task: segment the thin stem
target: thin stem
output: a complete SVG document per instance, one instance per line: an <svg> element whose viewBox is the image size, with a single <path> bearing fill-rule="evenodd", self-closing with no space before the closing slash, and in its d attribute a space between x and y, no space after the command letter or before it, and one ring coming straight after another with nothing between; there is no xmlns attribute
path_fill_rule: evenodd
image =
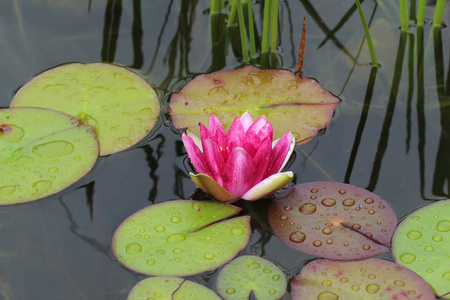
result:
<svg viewBox="0 0 450 300"><path fill-rule="evenodd" d="M270 23L271 31L271 50L272 52L276 52L277 48L277 43L278 23L278 0L272 0L271 3L271 14L270 19L271 25Z"/></svg>
<svg viewBox="0 0 450 300"><path fill-rule="evenodd" d="M433 19L433 26L439 26L439 28L442 24L443 16L445 10L446 0L437 0L435 8L435 11Z"/></svg>
<svg viewBox="0 0 450 300"><path fill-rule="evenodd" d="M243 12L242 1L240 0L235 0L235 2L238 2L238 15L239 27L241 43L243 59L244 61L248 61L249 60L248 51L247 41L246 30Z"/></svg>
<svg viewBox="0 0 450 300"><path fill-rule="evenodd" d="M220 0L211 0L210 3L210 14L219 13L220 9Z"/></svg>
<svg viewBox="0 0 450 300"><path fill-rule="evenodd" d="M252 1L250 0L251 1L247 1L248 15L248 29L249 33L250 51L250 55L251 57L255 57L256 53L255 34L254 31L254 22L252 5Z"/></svg>
<svg viewBox="0 0 450 300"><path fill-rule="evenodd" d="M370 54L371 58L371 62L373 66L377 67L378 63L373 43L367 23L360 3L359 0L355 0L356 5L361 19L362 24Z"/></svg>
<svg viewBox="0 0 450 300"><path fill-rule="evenodd" d="M424 24L425 15L426 5L426 0L420 0L419 3L418 13L417 20L417 26L423 26Z"/></svg>
<svg viewBox="0 0 450 300"><path fill-rule="evenodd" d="M271 4L272 0L266 0L264 6L263 28L262 39L262 47L261 52L263 53L269 51L270 39L270 30L269 32L270 24L270 12Z"/></svg>
<svg viewBox="0 0 450 300"><path fill-rule="evenodd" d="M237 9L238 0L233 0L233 2L231 6L231 8L228 19L227 26L228 27L230 27L232 24L234 20Z"/></svg>
<svg viewBox="0 0 450 300"><path fill-rule="evenodd" d="M409 29L408 10L408 1L406 0L399 0L400 17L401 21L401 30L404 31L408 30Z"/></svg>

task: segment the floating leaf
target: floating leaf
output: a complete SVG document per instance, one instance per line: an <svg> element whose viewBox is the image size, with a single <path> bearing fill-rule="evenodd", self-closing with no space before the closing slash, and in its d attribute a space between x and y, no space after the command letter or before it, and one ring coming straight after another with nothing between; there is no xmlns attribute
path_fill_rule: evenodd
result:
<svg viewBox="0 0 450 300"><path fill-rule="evenodd" d="M169 276L185 276L198 273L217 268L230 260L247 245L250 234L250 217L246 216L233 218L219 223L214 223L240 212L240 208L221 203L210 201L200 201L178 200L150 206L139 211L126 219L115 232L112 245L114 253L120 262L129 268L143 274Z"/></svg>
<svg viewBox="0 0 450 300"><path fill-rule="evenodd" d="M253 293L256 299L264 299L268 300L275 299L280 299L285 294L287 282L284 274L276 265L269 261L260 257L254 256L240 256L228 264L222 269L217 278L217 290L224 300L245 300L249 299L249 295Z"/></svg>
<svg viewBox="0 0 450 300"><path fill-rule="evenodd" d="M265 70L256 68L252 66L247 66L236 70L216 72L197 76L178 93L172 95L169 109L173 123L176 128L188 128L198 136L200 136L198 123L208 124L209 115L214 112L226 129L229 129L234 119L241 116L245 112L249 112L254 119L264 115L273 126L274 138L278 140L286 131L291 131L297 144L306 143L316 135L319 130L325 128L330 121L339 100L325 90L314 80L297 76L290 71L280 70Z"/></svg>
<svg viewBox="0 0 450 300"><path fill-rule="evenodd" d="M392 251L395 258L396 262L413 271L419 275L428 282L438 296L448 299L450 299L450 200L444 200L428 205L408 215L399 225L394 234L392 241Z"/></svg>
<svg viewBox="0 0 450 300"><path fill-rule="evenodd" d="M96 161L99 152L98 143L92 127L84 126L79 126L79 120L61 112L40 108L14 108L0 110L0 205L16 204L36 200L58 192L75 182L88 173Z"/></svg>
<svg viewBox="0 0 450 300"><path fill-rule="evenodd" d="M369 259L350 261L337 261L325 259L318 259L307 264L301 271L291 282L291 294L293 300L303 300L317 299L321 300L354 299L363 299L367 300L376 299L391 299L395 300L406 299L417 299L428 300L435 299L434 295L430 287L416 274L397 264L389 261L376 258L369 258Z"/></svg>
<svg viewBox="0 0 450 300"><path fill-rule="evenodd" d="M182 300L186 299L195 300L220 300L219 296L211 290L197 283L192 282L182 278L172 277L150 277L152 278L147 278L137 283L128 296L127 300L137 300L160 299L165 299Z"/></svg>
<svg viewBox="0 0 450 300"><path fill-rule="evenodd" d="M297 185L273 200L269 207L268 216L270 225L275 235L287 245L299 251L309 254L332 259L347 260L365 258L389 251L390 241L397 222L395 214L385 201L378 196L362 188L347 184L331 182L312 182Z"/></svg>
<svg viewBox="0 0 450 300"><path fill-rule="evenodd" d="M100 154L105 155L127 149L145 137L154 126L159 113L159 103L155 91L138 75L122 67L101 63L84 64L72 63L54 68L42 73L35 77L21 88L14 97L11 104L12 107L21 107L28 106L49 108L64 112L76 117L82 121L83 125L93 126L98 137L101 149Z"/></svg>

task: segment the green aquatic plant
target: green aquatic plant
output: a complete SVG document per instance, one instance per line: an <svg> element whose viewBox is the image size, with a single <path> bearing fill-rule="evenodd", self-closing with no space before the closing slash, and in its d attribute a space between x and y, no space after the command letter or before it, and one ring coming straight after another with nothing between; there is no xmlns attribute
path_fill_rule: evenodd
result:
<svg viewBox="0 0 450 300"><path fill-rule="evenodd" d="M62 190L77 181L89 172L96 162L99 152L99 147L97 138L92 127L88 126L82 126L80 120L64 113L42 108L11 108L9 109L0 109L0 205L14 204L32 201L46 197Z"/></svg>
<svg viewBox="0 0 450 300"><path fill-rule="evenodd" d="M156 94L152 87L137 74L122 67L110 64L98 63L86 64L72 63L56 67L42 73L35 77L18 90L11 103L11 107L42 107L61 111L80 119L83 125L93 126L100 143L100 155L106 155L124 150L134 145L148 135L153 128L159 115L159 102Z"/></svg>
<svg viewBox="0 0 450 300"><path fill-rule="evenodd" d="M275 235L288 246L304 253L332 259L343 260L359 259L374 256L381 253L388 252L392 235L397 223L397 219L393 211L386 202L378 196L364 189L347 184L334 182L311 182L296 185L274 199L269 206L268 213L269 223Z"/></svg>
<svg viewBox="0 0 450 300"><path fill-rule="evenodd" d="M218 274L216 283L217 291L225 300L248 300L250 295L257 299L274 300L282 298L286 291L287 282L285 274L273 263L261 257L249 255L245 255L237 258L226 265Z"/></svg>
<svg viewBox="0 0 450 300"><path fill-rule="evenodd" d="M415 211L410 214L403 220L395 231L392 241L392 253L397 263L413 271L423 278L432 288L438 297L442 297L446 299L450 299L450 261L449 257L450 241L450 200L444 200L435 202Z"/></svg>
<svg viewBox="0 0 450 300"><path fill-rule="evenodd" d="M362 24L370 54L372 67L373 66L378 68L378 62L374 46L370 32L364 13L359 0L355 0L355 3L357 7L359 15L360 15L361 23Z"/></svg>
<svg viewBox="0 0 450 300"><path fill-rule="evenodd" d="M128 217L117 229L113 236L112 247L115 257L125 266L141 274L164 276L186 276L200 273L217 268L234 258L247 245L251 232L249 216L235 217L227 220L223 220L241 211L240 208L218 202L204 201L177 200L156 204L145 208Z"/></svg>

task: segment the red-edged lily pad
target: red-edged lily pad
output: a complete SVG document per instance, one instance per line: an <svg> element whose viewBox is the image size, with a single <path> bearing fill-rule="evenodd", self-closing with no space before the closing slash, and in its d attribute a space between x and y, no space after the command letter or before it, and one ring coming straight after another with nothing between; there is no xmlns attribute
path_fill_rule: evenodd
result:
<svg viewBox="0 0 450 300"><path fill-rule="evenodd" d="M378 196L362 188L347 184L332 182L313 182L296 185L273 200L269 206L268 215L270 225L275 235L287 245L299 251L309 254L332 259L346 260L367 258L384 252L388 252L392 235L397 223L395 214L385 201Z"/></svg>
<svg viewBox="0 0 450 300"><path fill-rule="evenodd" d="M242 209L222 203L210 201L200 201L176 200L150 206L139 211L129 217L119 226L114 235L112 245L114 253L120 262L129 268L143 274L163 276L184 276L201 273L205 271L217 268L232 259L247 245L251 232L249 216L238 217L220 221L237 213Z"/></svg>
<svg viewBox="0 0 450 300"><path fill-rule="evenodd" d="M428 205L410 214L400 223L395 232L392 241L392 251L395 258L396 262L413 271L419 275L428 282L438 296L443 298L450 299L450 200L444 200Z"/></svg>
<svg viewBox="0 0 450 300"><path fill-rule="evenodd" d="M435 299L434 295L430 287L418 275L403 267L395 263L389 261L376 258L369 258L369 259L350 261L337 261L325 259L318 259L307 264L295 278L291 282L291 291L292 299L297 300L306 300L317 299L321 300L354 299L362 299L366 300L379 299L390 299L394 300L409 299L415 299L428 300Z"/></svg>
<svg viewBox="0 0 450 300"><path fill-rule="evenodd" d="M99 63L86 64L72 63L56 67L42 73L35 77L21 88L14 97L11 104L12 107L41 107L53 109L67 113L80 119L83 125L93 126L100 142L100 154L105 155L126 149L137 143L147 135L154 126L159 114L159 103L156 93L145 80L135 73L125 68L109 64Z"/></svg>
<svg viewBox="0 0 450 300"><path fill-rule="evenodd" d="M150 277L152 278L147 278L137 283L133 288L126 300L172 299L176 299L183 300L181 299L198 300L220 300L221 298L211 290L197 283L192 282L182 278L174 277Z"/></svg>
<svg viewBox="0 0 450 300"><path fill-rule="evenodd" d="M275 299L281 299L286 291L287 280L283 272L273 263L263 258L256 256L251 256L247 255L238 257L224 267L220 272L217 279L217 290L224 300L247 300L252 293L256 299L264 299L268 300Z"/></svg>
<svg viewBox="0 0 450 300"><path fill-rule="evenodd" d="M78 180L88 173L95 163L98 157L99 148L97 139L92 127L86 126L80 126L80 120L64 113L42 108L13 108L0 110L0 205L4 205L28 202L42 198L60 191Z"/></svg>
<svg viewBox="0 0 450 300"><path fill-rule="evenodd" d="M178 93L172 95L170 103L170 113L174 126L179 129L187 128L200 137L198 123L207 124L210 114L213 113L220 119L226 130L229 129L234 119L241 116L245 112L250 113L255 119L264 115L273 126L274 139L278 139L288 131L292 132L297 144L306 143L316 135L319 130L325 128L330 121L339 99L325 90L314 80L297 76L290 71L282 70L264 70L251 66L247 66L236 70L216 72L197 76Z"/></svg>

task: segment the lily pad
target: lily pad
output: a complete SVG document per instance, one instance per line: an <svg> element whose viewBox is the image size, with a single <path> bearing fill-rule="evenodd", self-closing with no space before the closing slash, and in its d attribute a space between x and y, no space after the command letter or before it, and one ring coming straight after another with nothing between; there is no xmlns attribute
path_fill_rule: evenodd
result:
<svg viewBox="0 0 450 300"><path fill-rule="evenodd" d="M253 293L256 299L264 299L268 300L275 299L281 299L286 291L287 280L283 272L273 263L263 258L256 256L240 256L225 266L220 272L217 279L217 290L220 296L226 300L245 300L249 299L250 294Z"/></svg>
<svg viewBox="0 0 450 300"><path fill-rule="evenodd" d="M41 107L53 109L67 113L80 119L83 125L93 126L98 137L100 145L100 154L105 155L121 151L134 145L146 136L154 126L159 114L159 102L155 92L148 83L135 73L121 67L109 64L99 63L86 64L72 63L56 67L40 74L27 83L17 92L12 101L11 107Z"/></svg>
<svg viewBox="0 0 450 300"><path fill-rule="evenodd" d="M114 254L122 264L133 270L142 274L164 276L185 276L199 273L219 267L232 259L247 245L251 232L249 216L238 217L216 223L239 212L240 208L221 203L210 201L200 201L178 200L153 205L139 211L126 219L115 232L112 244Z"/></svg>
<svg viewBox="0 0 450 300"><path fill-rule="evenodd" d="M347 184L332 182L313 182L296 185L273 200L269 206L268 215L269 223L276 236L287 245L304 253L332 259L346 260L367 258L384 252L388 252L392 235L397 223L396 215L386 202L378 196L362 188Z"/></svg>
<svg viewBox="0 0 450 300"><path fill-rule="evenodd" d="M363 299L367 300L376 299L417 299L428 300L435 299L434 295L430 287L415 273L393 262L376 258L371 258L367 259L354 261L337 261L325 259L318 259L307 264L301 271L291 282L291 294L293 300L328 299L334 300L341 299Z"/></svg>
<svg viewBox="0 0 450 300"><path fill-rule="evenodd" d="M40 108L13 108L0 110L0 205L16 204L36 200L58 192L77 181L90 171L98 158L99 146L93 128L88 126L80 126L80 121L70 115L52 110Z"/></svg>
<svg viewBox="0 0 450 300"><path fill-rule="evenodd" d="M394 234L392 242L392 252L395 258L396 262L413 271L422 277L432 288L438 296L446 299L450 299L450 200L444 200L426 206L408 215L399 225Z"/></svg>
<svg viewBox="0 0 450 300"><path fill-rule="evenodd" d="M279 139L286 131L291 131L297 144L306 143L316 135L319 130L325 128L330 121L339 100L320 86L315 80L297 76L290 71L282 70L264 70L251 66L247 66L236 70L216 72L197 76L178 93L172 95L169 110L174 126L179 129L186 128L200 136L198 123L207 124L210 114L214 113L220 120L225 129L229 129L234 119L241 116L245 112L250 113L254 119L264 115L273 126L274 139Z"/></svg>
<svg viewBox="0 0 450 300"><path fill-rule="evenodd" d="M150 277L152 278L147 278L137 283L133 288L126 300L137 300L160 299L165 299L182 300L187 299L194 300L198 299L199 300L220 300L221 298L211 290L197 283L192 282L182 278L174 277Z"/></svg>

